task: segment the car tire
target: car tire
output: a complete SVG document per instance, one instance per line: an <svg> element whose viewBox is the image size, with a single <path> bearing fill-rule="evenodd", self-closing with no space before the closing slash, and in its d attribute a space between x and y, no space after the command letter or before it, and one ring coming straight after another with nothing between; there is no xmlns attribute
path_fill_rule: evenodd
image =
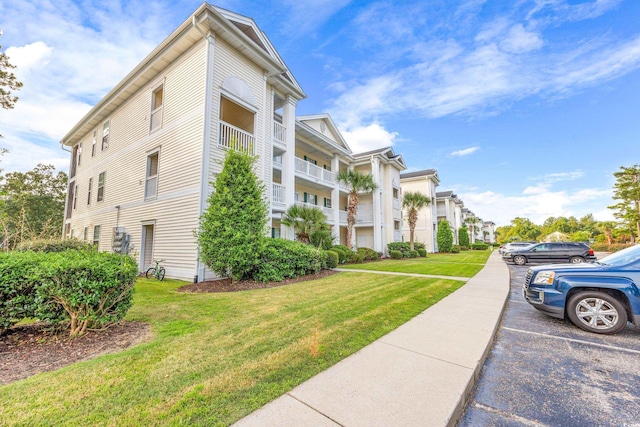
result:
<svg viewBox="0 0 640 427"><path fill-rule="evenodd" d="M627 325L627 312L622 303L615 297L607 293L596 291L583 291L575 294L569 299L567 306L567 314L572 323L585 331L603 334L614 334L622 330Z"/></svg>
<svg viewBox="0 0 640 427"><path fill-rule="evenodd" d="M518 255L514 256L513 260L516 265L521 265L519 266L525 265L527 261L525 257L521 255Z"/></svg>
<svg viewBox="0 0 640 427"><path fill-rule="evenodd" d="M575 257L571 257L569 261L571 263L584 263L585 261L585 259L579 256L573 256Z"/></svg>

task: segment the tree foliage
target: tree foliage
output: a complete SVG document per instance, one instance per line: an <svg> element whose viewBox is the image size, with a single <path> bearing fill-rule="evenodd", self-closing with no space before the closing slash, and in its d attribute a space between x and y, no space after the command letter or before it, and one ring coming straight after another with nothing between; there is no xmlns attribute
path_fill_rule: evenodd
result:
<svg viewBox="0 0 640 427"><path fill-rule="evenodd" d="M408 192L403 195L402 207L406 209L408 222L410 231L410 250L414 250L414 235L418 217L418 212L423 208L427 206L431 203L431 198L419 192Z"/></svg>
<svg viewBox="0 0 640 427"><path fill-rule="evenodd" d="M53 165L38 164L32 171L24 172L12 172L5 175L0 186L0 222L3 234L3 248L12 249L24 241L59 237L61 232L63 219L67 175L63 172L56 172Z"/></svg>
<svg viewBox="0 0 640 427"><path fill-rule="evenodd" d="M448 221L443 220L438 223L437 240L438 248L439 252L451 252L452 247L453 243L453 235Z"/></svg>
<svg viewBox="0 0 640 427"><path fill-rule="evenodd" d="M614 216L622 221L634 233L636 237L640 237L640 163L629 167L622 166L620 171L614 173L616 180L613 197L618 203L608 208L615 210Z"/></svg>
<svg viewBox="0 0 640 427"><path fill-rule="evenodd" d="M230 277L235 281L250 277L258 264L264 244L267 223L268 206L263 198L264 187L253 171L253 167L256 157L230 149L226 155L222 171L217 177L214 190L209 199L209 206L201 217L197 238L200 259L215 273L224 277Z"/></svg>
<svg viewBox="0 0 640 427"><path fill-rule="evenodd" d="M468 248L470 246L469 231L466 226L463 226L459 228L458 233L458 242L459 246Z"/></svg>
<svg viewBox="0 0 640 427"><path fill-rule="evenodd" d="M377 187L372 175L350 169L339 171L337 177L338 181L343 183L349 187L348 203L347 208L347 221L346 246L351 250L351 241L353 233L353 228L356 222L357 208L359 201L359 192L372 193Z"/></svg>
<svg viewBox="0 0 640 427"><path fill-rule="evenodd" d="M317 235L323 232L329 231L330 236L329 226L326 221L327 221L326 215L318 208L304 205L291 205L282 216L281 223L288 227L292 227L296 236L296 240L307 244L311 243L312 235Z"/></svg>
<svg viewBox="0 0 640 427"><path fill-rule="evenodd" d="M0 44L0 105L4 109L12 109L19 98L13 94L13 91L19 90L22 86L22 84L11 70L16 67L9 62L9 57L2 51L2 47ZM0 36L2 36L2 30L0 30Z"/></svg>

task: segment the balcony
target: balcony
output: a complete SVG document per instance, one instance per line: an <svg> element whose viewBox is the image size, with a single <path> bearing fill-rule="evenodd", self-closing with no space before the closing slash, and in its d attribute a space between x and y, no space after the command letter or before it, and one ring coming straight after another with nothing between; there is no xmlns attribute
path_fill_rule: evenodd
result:
<svg viewBox="0 0 640 427"><path fill-rule="evenodd" d="M273 183L272 186L272 196L271 198L273 203L281 204L285 204L285 186L279 184Z"/></svg>
<svg viewBox="0 0 640 427"><path fill-rule="evenodd" d="M394 198L392 202L393 209L400 210L401 208L400 200L395 198Z"/></svg>
<svg viewBox="0 0 640 427"><path fill-rule="evenodd" d="M345 226L347 222L347 212L345 211L340 211L339 214L339 220L342 225L344 222Z"/></svg>
<svg viewBox="0 0 640 427"><path fill-rule="evenodd" d="M394 242L401 242L402 240L402 231L396 230L394 230Z"/></svg>
<svg viewBox="0 0 640 427"><path fill-rule="evenodd" d="M254 155L255 153L255 137L251 134L241 129L220 120L220 129L218 146L229 149L233 149Z"/></svg>
<svg viewBox="0 0 640 427"><path fill-rule="evenodd" d="M295 160L295 170L297 174L312 182L320 183L333 188L336 182L336 175L334 172L326 170L300 158L296 157Z"/></svg>
<svg viewBox="0 0 640 427"><path fill-rule="evenodd" d="M356 216L356 224L364 224L373 223L373 210L363 210L359 209Z"/></svg>
<svg viewBox="0 0 640 427"><path fill-rule="evenodd" d="M286 148L286 127L285 127L281 124L277 122L274 122L273 125L274 125L273 130L273 139L274 143L283 147L284 148Z"/></svg>

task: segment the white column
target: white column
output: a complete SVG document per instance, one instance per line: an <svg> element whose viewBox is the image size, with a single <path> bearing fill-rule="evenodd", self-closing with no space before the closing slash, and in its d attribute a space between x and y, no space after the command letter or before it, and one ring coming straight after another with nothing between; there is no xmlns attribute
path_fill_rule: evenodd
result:
<svg viewBox="0 0 640 427"><path fill-rule="evenodd" d="M341 212L340 199L339 185L337 179L331 192L331 204L333 211L334 230L334 234L340 244L340 210ZM334 154L331 160L331 171L337 175L339 171L339 154Z"/></svg>
<svg viewBox="0 0 640 427"><path fill-rule="evenodd" d="M286 149L282 159L282 183L285 187L285 202L287 209L294 204L295 184L295 113L297 100L287 94L283 109L283 124L286 129ZM287 239L294 240L295 236L292 228L281 226L282 236Z"/></svg>
<svg viewBox="0 0 640 427"><path fill-rule="evenodd" d="M379 159L372 157L371 162L372 174L374 181L379 187L373 192L373 229L374 233L373 238L373 249L377 251L382 251L382 238L381 199L383 189L382 186L382 181L380 177Z"/></svg>

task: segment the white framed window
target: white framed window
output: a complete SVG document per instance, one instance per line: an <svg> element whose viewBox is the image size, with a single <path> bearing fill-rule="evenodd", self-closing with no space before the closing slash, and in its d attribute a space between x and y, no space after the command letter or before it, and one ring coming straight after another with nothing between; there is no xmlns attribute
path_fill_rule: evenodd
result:
<svg viewBox="0 0 640 427"><path fill-rule="evenodd" d="M97 193L97 201L99 202L104 200L105 181L106 179L106 172L103 172L99 174L98 186Z"/></svg>
<svg viewBox="0 0 640 427"><path fill-rule="evenodd" d="M81 158L82 152L83 146L82 148L82 143L79 143L79 147L77 153L77 166L79 167L81 164Z"/></svg>
<svg viewBox="0 0 640 427"><path fill-rule="evenodd" d="M97 130L94 130L93 133L92 140L91 157L94 157L95 155L96 146L97 140Z"/></svg>
<svg viewBox="0 0 640 427"><path fill-rule="evenodd" d="M394 230L396 231L400 231L400 221L394 221Z"/></svg>
<svg viewBox="0 0 640 427"><path fill-rule="evenodd" d="M77 206L77 199L78 187L77 183L74 187L73 204L73 209L75 210Z"/></svg>
<svg viewBox="0 0 640 427"><path fill-rule="evenodd" d="M87 241L88 239L88 233L89 227L84 227L83 236L83 241Z"/></svg>
<svg viewBox="0 0 640 427"><path fill-rule="evenodd" d="M110 126L110 122L108 119L103 125L102 139L101 150L103 151L107 149L108 147L109 142Z"/></svg>
<svg viewBox="0 0 640 427"><path fill-rule="evenodd" d="M163 110L163 85L161 85L152 91L152 99L150 125L150 133L162 126Z"/></svg>
<svg viewBox="0 0 640 427"><path fill-rule="evenodd" d="M92 178L89 178L88 189L87 201L87 205L90 205L91 203L91 201L92 185L93 179Z"/></svg>
<svg viewBox="0 0 640 427"><path fill-rule="evenodd" d="M93 244L97 246L99 245L101 229L101 225L95 225L93 231Z"/></svg>
<svg viewBox="0 0 640 427"><path fill-rule="evenodd" d="M317 195L312 194L304 192L304 203L307 203L315 205L319 204L317 202L318 198Z"/></svg>
<svg viewBox="0 0 640 427"><path fill-rule="evenodd" d="M159 152L155 151L147 156L146 176L145 191L145 199L155 198L157 195L158 173Z"/></svg>
<svg viewBox="0 0 640 427"><path fill-rule="evenodd" d="M395 199L399 199L399 194L400 192L398 188L394 187L393 190L393 198Z"/></svg>
<svg viewBox="0 0 640 427"><path fill-rule="evenodd" d="M332 202L330 198L324 198L324 207L328 208L332 208Z"/></svg>

